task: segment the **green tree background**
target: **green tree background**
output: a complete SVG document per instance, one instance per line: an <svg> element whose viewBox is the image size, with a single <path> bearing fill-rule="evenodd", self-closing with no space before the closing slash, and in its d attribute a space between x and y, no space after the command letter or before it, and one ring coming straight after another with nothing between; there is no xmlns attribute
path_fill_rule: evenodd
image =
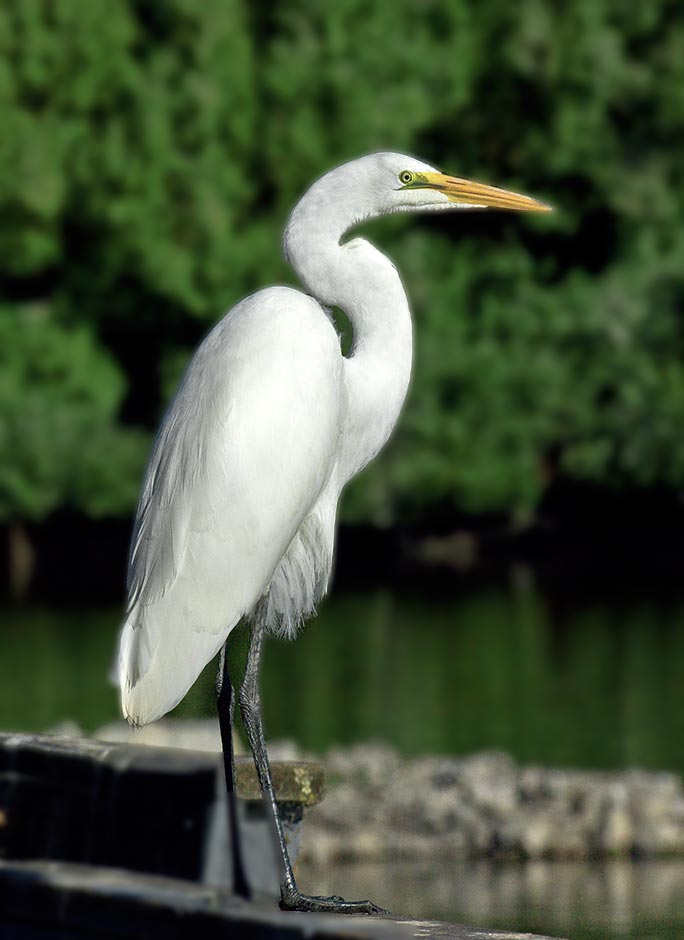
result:
<svg viewBox="0 0 684 940"><path fill-rule="evenodd" d="M629 5L612 0L481 2L473 0L401 0L374 4L353 0L250 4L243 0L0 0L0 517L39 520L60 506L73 506L92 516L131 513L152 434L192 348L214 321L245 293L272 282L295 282L281 257L280 236L289 208L314 177L343 160L380 148L411 152L452 172L531 192L556 206L555 214L534 219L491 213L376 221L365 232L395 258L415 310L417 353L413 385L401 427L384 455L351 487L342 507L345 519L386 524L444 502L470 512L533 513L548 484L548 454L568 477L614 486L684 485L684 364L684 22L672 0Z"/></svg>

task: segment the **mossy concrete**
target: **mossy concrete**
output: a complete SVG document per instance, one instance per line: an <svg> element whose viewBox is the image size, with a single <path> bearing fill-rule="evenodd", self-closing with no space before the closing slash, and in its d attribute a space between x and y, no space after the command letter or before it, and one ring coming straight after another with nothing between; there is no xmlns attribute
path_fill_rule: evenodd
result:
<svg viewBox="0 0 684 940"><path fill-rule="evenodd" d="M323 768L320 764L304 761L279 761L272 763L271 770L276 795L279 802L298 803L306 807L315 805L322 800L325 790L325 776ZM261 800L259 783L253 760L249 757L238 757L235 761L236 784L238 796L249 801Z"/></svg>

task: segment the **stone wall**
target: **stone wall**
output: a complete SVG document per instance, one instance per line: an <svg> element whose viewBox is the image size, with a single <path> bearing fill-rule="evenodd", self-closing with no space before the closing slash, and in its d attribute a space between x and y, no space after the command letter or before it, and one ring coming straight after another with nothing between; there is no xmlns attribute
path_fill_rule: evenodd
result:
<svg viewBox="0 0 684 940"><path fill-rule="evenodd" d="M508 755L492 751L462 758L428 757L403 761L394 749L368 745L331 751L323 761L329 776L326 800L307 815L301 853L309 863L327 864L331 861L470 856L525 858L581 858L634 855L641 856L684 854L684 789L678 775L634 770L606 773L518 766Z"/></svg>

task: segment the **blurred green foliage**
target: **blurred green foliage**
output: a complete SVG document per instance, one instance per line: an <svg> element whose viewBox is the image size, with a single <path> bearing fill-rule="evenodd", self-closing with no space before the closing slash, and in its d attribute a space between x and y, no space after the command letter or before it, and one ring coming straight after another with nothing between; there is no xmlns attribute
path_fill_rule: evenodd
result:
<svg viewBox="0 0 684 940"><path fill-rule="evenodd" d="M555 204L557 213L536 220L493 213L379 222L367 228L401 269L416 315L417 356L413 386L400 430L385 454L349 489L345 517L382 523L445 500L470 511L501 510L520 515L532 511L554 470L611 485L684 484L684 450L677 445L684 420L684 23L673 0L628 5L612 0L578 0L571 4L414 0L369 4L356 0L249 4L242 0L0 0L0 514L35 519L69 503L93 514L130 512L152 432L191 349L210 324L244 294L274 281L294 280L281 258L280 233L289 208L312 179L336 163L376 148L408 151L455 172L530 192Z"/></svg>
<svg viewBox="0 0 684 940"><path fill-rule="evenodd" d="M121 372L84 326L65 328L52 321L47 307L14 305L0 310L0 518L39 519L65 502L81 507L93 516L126 512L137 498L137 476L148 445L147 435L140 430L118 426L117 414L125 382Z"/></svg>

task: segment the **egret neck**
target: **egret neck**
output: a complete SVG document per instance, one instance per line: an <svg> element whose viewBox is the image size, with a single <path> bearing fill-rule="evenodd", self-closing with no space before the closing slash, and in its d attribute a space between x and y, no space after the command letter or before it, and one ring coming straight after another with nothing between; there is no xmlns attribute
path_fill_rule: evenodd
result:
<svg viewBox="0 0 684 940"><path fill-rule="evenodd" d="M328 192L323 205L315 184L293 210L284 235L285 255L306 288L322 305L340 308L347 316L353 328L352 349L345 365L348 406L339 471L342 486L378 453L388 439L400 413L409 386L412 358L412 324L408 300L396 268L388 258L366 240L357 238L341 243L346 232L367 217L346 200L332 201Z"/></svg>

